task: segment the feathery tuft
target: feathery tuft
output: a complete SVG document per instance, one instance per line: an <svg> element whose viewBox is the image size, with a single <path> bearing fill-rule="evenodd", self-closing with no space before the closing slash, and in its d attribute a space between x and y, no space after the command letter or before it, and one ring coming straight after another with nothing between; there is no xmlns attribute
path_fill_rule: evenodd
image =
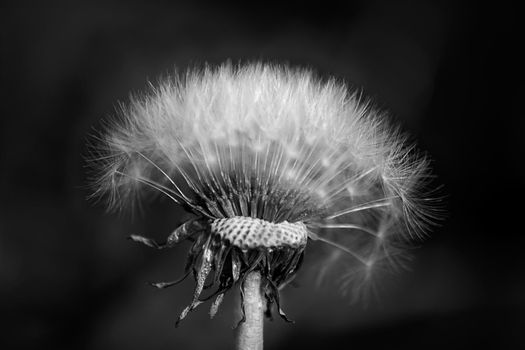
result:
<svg viewBox="0 0 525 350"><path fill-rule="evenodd" d="M146 186L166 196L196 216L210 221L240 217L254 218L277 224L285 222L305 224L309 239L327 243L335 249L324 266L337 263L339 257L350 257L351 264L343 284L347 292L358 290L376 267L395 265L402 245L421 234L433 219L433 213L424 196L424 185L428 175L427 160L419 155L400 132L389 125L384 114L376 110L335 80L321 81L309 71L274 65L256 64L236 67L226 63L220 67L188 72L186 76L167 80L144 96L134 98L127 107L122 107L119 119L107 128L93 157L93 165L98 171L94 184L95 196L107 195L111 207L119 207L132 201Z"/></svg>

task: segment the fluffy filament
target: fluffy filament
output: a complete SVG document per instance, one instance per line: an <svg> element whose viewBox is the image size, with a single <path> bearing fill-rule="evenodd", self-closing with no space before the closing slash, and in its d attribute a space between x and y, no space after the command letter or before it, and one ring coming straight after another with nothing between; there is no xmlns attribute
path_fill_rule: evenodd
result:
<svg viewBox="0 0 525 350"><path fill-rule="evenodd" d="M294 276L303 255L304 246L282 246L274 250L269 247L249 245L248 251L240 246L228 247L224 240L225 233L212 231L211 224L234 218L248 218L272 225L302 225L308 238L333 248L325 261L319 261L320 270L326 271L329 266L348 267L343 284L348 292L358 292L374 267L395 265L402 246L412 238L418 237L435 216L422 189L428 175L426 159L418 154L399 131L388 124L385 116L335 80L321 81L310 71L263 64L239 66L225 64L216 68L190 71L184 76L167 79L147 95L134 98L98 138L100 142L92 151L95 196L106 195L110 207L118 208L138 197L141 192L149 188L165 196L195 215L198 228L192 226L195 242L187 263L194 268L197 285L194 298L180 319L202 302L200 295L210 274L218 287L210 315L215 315L225 292L252 270L267 270L263 283L268 301L278 303L278 290ZM283 253L287 258L279 260Z"/></svg>

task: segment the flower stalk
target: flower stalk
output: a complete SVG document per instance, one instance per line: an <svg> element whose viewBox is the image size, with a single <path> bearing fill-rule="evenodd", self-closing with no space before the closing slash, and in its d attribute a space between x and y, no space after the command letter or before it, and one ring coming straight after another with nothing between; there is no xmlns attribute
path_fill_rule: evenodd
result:
<svg viewBox="0 0 525 350"><path fill-rule="evenodd" d="M241 290L243 297L242 305L244 317L244 322L240 323L237 329L237 335L236 344L238 350L263 350L264 309L263 296L261 290L261 275L257 270L248 274Z"/></svg>

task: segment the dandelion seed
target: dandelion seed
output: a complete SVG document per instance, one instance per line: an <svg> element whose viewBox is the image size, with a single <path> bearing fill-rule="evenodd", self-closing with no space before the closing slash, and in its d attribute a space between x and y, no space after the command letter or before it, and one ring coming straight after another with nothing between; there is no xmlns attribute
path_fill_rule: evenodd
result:
<svg viewBox="0 0 525 350"><path fill-rule="evenodd" d="M212 299L210 315L215 316L226 292L239 283L242 287L252 271L260 274L261 294L267 302L267 315L271 314L272 305L276 305L280 316L286 318L279 303L279 290L294 278L302 263L305 249L313 240L334 249L326 262L318 262L322 271L345 255L351 264L342 281L346 293L356 293L370 278L371 271L387 264L395 264L399 249L398 244L418 236L434 217L420 192L427 176L427 161L418 155L399 132L391 128L382 115L334 80L324 82L316 79L310 71L260 64L235 67L226 63L218 68L189 72L185 77L166 81L146 96L134 99L122 111L120 119L108 127L100 138L102 144L93 150L93 166L98 172L94 180L95 196L107 195L110 207L120 207L137 198L143 187L150 188L186 209L193 217L174 231L163 245L142 236L131 236L132 240L157 248L168 248L185 239L192 241L183 278L193 274L196 284L192 300L179 317L178 322L203 302ZM153 284L164 289L180 281ZM216 289L205 298L200 294L212 287Z"/></svg>

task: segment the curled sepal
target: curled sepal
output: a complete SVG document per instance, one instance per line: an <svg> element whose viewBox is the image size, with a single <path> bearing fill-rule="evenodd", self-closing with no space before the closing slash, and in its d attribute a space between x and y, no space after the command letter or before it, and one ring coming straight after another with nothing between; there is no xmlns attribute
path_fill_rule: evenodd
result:
<svg viewBox="0 0 525 350"><path fill-rule="evenodd" d="M269 300L269 302L270 306L274 301L275 303L279 314L282 319L289 323L295 323L294 321L289 319L286 315L282 309L280 305L280 300L279 291L275 284L272 281L268 280L268 282L265 294ZM271 314L271 311L266 311Z"/></svg>
<svg viewBox="0 0 525 350"><path fill-rule="evenodd" d="M161 289L167 288L178 284L184 281L189 275L191 271L192 270L188 270L182 277L177 280L173 281L165 282L148 282L148 284L156 288Z"/></svg>
<svg viewBox="0 0 525 350"><path fill-rule="evenodd" d="M132 241L143 244L152 248L159 249L171 248L178 243L184 240L189 238L193 235L203 230L204 226L195 219L191 219L181 225L170 234L167 239L165 243L159 243L153 239L138 235L131 234L128 238Z"/></svg>
<svg viewBox="0 0 525 350"><path fill-rule="evenodd" d="M204 246L204 251L201 259L201 263L197 271L196 278L196 287L195 287L193 299L190 305L183 310L176 323L176 326L178 326L179 322L186 317L189 312L193 310L203 302L198 299L204 287L207 277L210 272L212 267L213 257L213 253L211 248L209 246L210 241L209 237Z"/></svg>
<svg viewBox="0 0 525 350"><path fill-rule="evenodd" d="M236 250L233 250L232 253L231 264L232 262L232 273L233 283L237 282L239 280L241 268L241 261L238 254Z"/></svg>
<svg viewBox="0 0 525 350"><path fill-rule="evenodd" d="M225 247L221 245L220 249L219 250L215 255L214 267L215 271L215 275L213 283L215 284L219 284L224 266L228 257L228 254L231 248L232 247Z"/></svg>
<svg viewBox="0 0 525 350"><path fill-rule="evenodd" d="M181 225L170 234L167 239L166 244L169 248L176 244L203 230L205 226L195 219L192 219Z"/></svg>
<svg viewBox="0 0 525 350"><path fill-rule="evenodd" d="M234 329L237 329L240 325L246 321L246 316L244 304L244 300L245 296L244 291L244 277L240 284L240 291L241 303L240 301L241 309L241 318L238 322L234 327Z"/></svg>
<svg viewBox="0 0 525 350"><path fill-rule="evenodd" d="M148 238L143 236L137 235L132 234L127 238L135 242L140 243L152 248L159 249L163 249L167 247L167 245L158 243L153 239Z"/></svg>
<svg viewBox="0 0 525 350"><path fill-rule="evenodd" d="M219 294L212 304L210 308L210 313L209 311L210 317L210 318L214 318L224 298L225 293L220 293L222 294Z"/></svg>
<svg viewBox="0 0 525 350"><path fill-rule="evenodd" d="M192 311L202 303L201 301L198 301L194 302L185 308L181 313L178 318L175 324L175 327L179 327L178 326L183 319L188 315L188 313Z"/></svg>

